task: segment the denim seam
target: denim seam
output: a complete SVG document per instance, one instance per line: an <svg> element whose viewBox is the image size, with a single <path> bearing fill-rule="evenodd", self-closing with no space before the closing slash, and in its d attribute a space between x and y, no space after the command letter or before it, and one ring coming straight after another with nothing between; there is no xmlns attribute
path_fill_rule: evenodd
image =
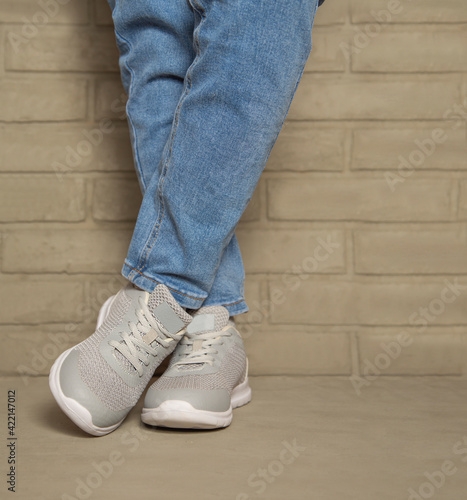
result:
<svg viewBox="0 0 467 500"><path fill-rule="evenodd" d="M153 228L152 233L146 245L146 252L141 256L139 265L137 267L136 271L142 271L147 261L148 256L156 241L162 224L165 212L165 207L163 197L163 192L165 181L172 158L172 152L174 144L180 116L181 108L191 89L192 84L191 79L191 74L195 65L199 59L200 51L198 35L200 29L205 19L204 14L200 14L202 18L198 26L194 32L193 36L196 48L196 55L194 60L186 74L187 85L181 97L175 113L174 122L170 139L170 148L168 153L168 157L164 164L163 170L160 177L158 190L159 194L160 207L160 212ZM198 9L195 10L199 13Z"/></svg>
<svg viewBox="0 0 467 500"><path fill-rule="evenodd" d="M206 16L205 15L205 11L204 10L198 2L198 0L188 0L188 1L192 8L194 10L202 17Z"/></svg>
<svg viewBox="0 0 467 500"><path fill-rule="evenodd" d="M245 299L243 298L237 301L232 303L224 304L224 306L232 306L238 304L242 302L245 302Z"/></svg>
<svg viewBox="0 0 467 500"><path fill-rule="evenodd" d="M135 143L133 148L135 164L138 170L140 177L140 181L142 186L145 191L147 187L144 178L142 169L137 148L137 136L135 127L132 119L130 115L129 108L128 104L124 107L126 107L126 111L127 119L131 127ZM128 91L128 96L130 96L132 92L133 84L135 79L135 75L133 70L127 61L125 61L125 65L130 75L130 83ZM120 33L115 26L116 37L120 38L127 46L129 50L129 56L133 51L133 47L131 43L124 37Z"/></svg>
<svg viewBox="0 0 467 500"><path fill-rule="evenodd" d="M148 276L137 269L136 269L130 265L125 260L125 265L134 271L136 271L132 274L132 278L137 272L139 274L145 278L157 284L162 284L162 283ZM164 284L168 289L176 293L184 296L194 300L203 301L207 299L203 298L198 298L179 291L169 286Z"/></svg>

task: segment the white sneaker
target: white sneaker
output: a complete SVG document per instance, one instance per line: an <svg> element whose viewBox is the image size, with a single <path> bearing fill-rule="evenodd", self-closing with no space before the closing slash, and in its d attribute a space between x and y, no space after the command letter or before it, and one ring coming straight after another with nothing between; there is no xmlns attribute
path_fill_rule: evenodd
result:
<svg viewBox="0 0 467 500"><path fill-rule="evenodd" d="M181 428L211 429L229 426L232 420L232 409L247 404L251 399L251 391L248 381L248 365L243 343L233 321L229 321L229 312L223 307L203 307L195 314L192 322L188 325L186 334L177 346L167 370L150 388L146 394L141 420L148 425Z"/></svg>
<svg viewBox="0 0 467 500"><path fill-rule="evenodd" d="M102 436L116 429L135 405L149 382L155 370L167 355L173 351L185 332L185 328L192 318L178 304L164 285L158 285L152 293L139 290L130 284L108 300L100 312L97 331L87 339L76 346L64 352L55 362L51 369L49 383L52 393L60 407L75 424L88 433L97 436Z"/></svg>

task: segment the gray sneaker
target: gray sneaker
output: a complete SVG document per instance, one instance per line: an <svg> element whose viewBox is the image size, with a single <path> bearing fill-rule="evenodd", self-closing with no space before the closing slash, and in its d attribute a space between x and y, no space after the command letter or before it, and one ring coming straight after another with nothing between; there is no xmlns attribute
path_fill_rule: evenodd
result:
<svg viewBox="0 0 467 500"><path fill-rule="evenodd" d="M232 409L247 404L251 399L251 391L248 381L248 365L242 340L233 322L229 320L229 312L223 307L204 307L199 310L190 324L184 337L178 345L164 374L151 386L146 395L142 415L142 421L150 425L177 428L211 429L229 426L232 420Z"/></svg>
<svg viewBox="0 0 467 500"><path fill-rule="evenodd" d="M94 334L76 346L64 352L55 362L51 369L49 383L52 392L59 406L74 423L91 435L102 436L116 429L135 405L149 382L155 370L165 357L173 351L185 332L185 328L192 318L178 304L164 285L158 285L151 294L127 284L107 305L106 316Z"/></svg>

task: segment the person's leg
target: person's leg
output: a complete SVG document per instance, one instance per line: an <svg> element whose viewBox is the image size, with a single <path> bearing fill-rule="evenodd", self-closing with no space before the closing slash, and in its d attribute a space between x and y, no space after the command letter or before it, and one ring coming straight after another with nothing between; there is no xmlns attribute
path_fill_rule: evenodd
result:
<svg viewBox="0 0 467 500"><path fill-rule="evenodd" d="M115 35L120 54L119 62L123 86L128 96L127 114L135 165L143 196L153 176L158 176L164 147L170 136L174 114L183 91L185 74L196 56L193 45L194 15L193 10L186 0L134 0L130 1L116 0L109 0L115 27Z"/></svg>
<svg viewBox="0 0 467 500"><path fill-rule="evenodd" d="M122 83L129 98L127 112L136 169L143 196L153 175L159 176L163 149L169 138L175 112L183 91L185 74L196 56L193 44L194 18L195 12L187 0L174 0L168 4L163 0L135 0L130 3L117 0L109 0L115 24L116 38L120 52L120 63ZM235 294L237 289L243 286L244 275L237 241L234 236L221 261L213 289L217 303L228 303L230 297Z"/></svg>
<svg viewBox="0 0 467 500"><path fill-rule="evenodd" d="M153 175L159 176L162 153L170 135L174 114L183 91L185 74L196 56L193 44L194 18L195 12L187 0L175 0L168 5L162 0L136 0L130 3L119 0L109 0L115 24L116 38L120 52L120 63L122 83L129 98L127 112L136 168L143 196ZM231 297L237 295L239 288L243 297L244 272L237 240L234 236L225 251L215 278L212 297L208 297L207 303L228 304ZM245 304L239 304L243 311Z"/></svg>
<svg viewBox="0 0 467 500"><path fill-rule="evenodd" d="M229 310L230 316L234 316L249 311L244 298L244 289L245 275L240 248L235 233L223 253L211 288L207 297L203 303L203 307L223 305Z"/></svg>
<svg viewBox="0 0 467 500"><path fill-rule="evenodd" d="M159 175L153 175L147 186L130 247L122 272L131 282L150 292L158 283L166 284L183 307L197 309L204 303L225 305L232 315L247 310L243 297L243 266L236 241L225 251L232 239L236 225L251 196L284 120L311 48L311 31L318 0L190 0L195 12L194 46L196 55L185 76L183 91L173 118L171 133L163 152ZM158 113L143 99L138 101L130 88L128 109L138 113ZM128 28L128 24L114 15L117 31L131 45L138 32ZM151 158L151 140L136 142L136 158ZM144 52L133 57L141 60L141 70L150 77L151 59ZM216 274L225 259L229 265L222 265L217 284Z"/></svg>
<svg viewBox="0 0 467 500"><path fill-rule="evenodd" d="M161 284L150 294L129 284L107 301L100 316L96 331L89 338L61 354L52 367L49 379L51 391L62 410L83 430L93 435L105 435L118 427L144 391L157 366L171 353L185 333L185 327L193 319L177 303L168 289ZM114 18L128 38L117 30L117 39L121 52L122 81L131 98L128 103L128 115L138 175L143 192L153 176L157 176L163 149L170 134L174 113L182 92L185 73L195 57L192 44L194 23L193 11L185 0L132 0L127 2L110 0Z"/></svg>

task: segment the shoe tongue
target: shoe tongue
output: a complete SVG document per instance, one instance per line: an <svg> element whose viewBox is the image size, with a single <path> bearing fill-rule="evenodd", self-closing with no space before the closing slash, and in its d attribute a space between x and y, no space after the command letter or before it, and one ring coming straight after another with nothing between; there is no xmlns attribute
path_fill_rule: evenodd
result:
<svg viewBox="0 0 467 500"><path fill-rule="evenodd" d="M219 306L209 306L200 308L193 317L193 321L187 326L187 332L191 334L195 334L213 331L220 331L229 323L229 313L226 308Z"/></svg>
<svg viewBox="0 0 467 500"><path fill-rule="evenodd" d="M215 331L216 332L222 330L229 322L230 315L227 309L221 306L209 306L201 308L194 314L193 319L187 328L187 333L195 336L199 334ZM185 371L196 370L204 366L204 362L178 366L178 371ZM203 349L203 339L198 339L194 338L192 343L191 352L199 351Z"/></svg>
<svg viewBox="0 0 467 500"><path fill-rule="evenodd" d="M151 312L157 323L161 325L169 332L173 334L177 333L190 323L192 317L182 309L173 297L169 290L166 286L161 284L157 286L148 298L148 308ZM125 289L125 293L130 300L137 301L140 296L147 293L130 284ZM131 373L136 373L135 369L131 364L118 350L115 355L122 365ZM150 332L142 335L143 340L150 345L154 342L157 335L158 334L150 329ZM141 350L138 346L136 350ZM131 337L134 335L129 333Z"/></svg>
<svg viewBox="0 0 467 500"><path fill-rule="evenodd" d="M188 324L192 321L192 317L181 308L172 295L167 287L161 284L156 287L149 297L148 302L148 307L155 319L168 331L173 334L177 333Z"/></svg>

